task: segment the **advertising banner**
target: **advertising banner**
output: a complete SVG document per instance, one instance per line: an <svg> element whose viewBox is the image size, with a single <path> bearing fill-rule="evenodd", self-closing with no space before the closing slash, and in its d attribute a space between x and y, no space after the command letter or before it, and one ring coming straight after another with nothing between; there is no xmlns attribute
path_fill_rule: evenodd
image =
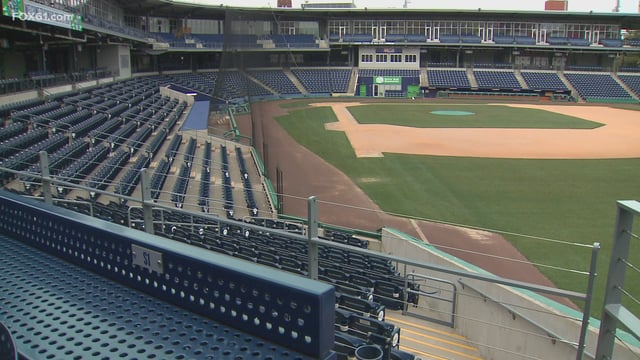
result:
<svg viewBox="0 0 640 360"><path fill-rule="evenodd" d="M378 77L374 77L374 82L375 84L396 85L401 85L402 83L402 78L398 76L376 76Z"/></svg>

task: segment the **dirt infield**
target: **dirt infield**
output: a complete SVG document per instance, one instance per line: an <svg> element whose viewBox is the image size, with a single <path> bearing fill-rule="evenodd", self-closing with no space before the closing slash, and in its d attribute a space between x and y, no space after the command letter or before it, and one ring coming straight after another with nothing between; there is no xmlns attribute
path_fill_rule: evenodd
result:
<svg viewBox="0 0 640 360"><path fill-rule="evenodd" d="M346 107L364 105L360 103L314 103L312 106L330 106L340 121L327 124L326 129L345 132L358 157L380 156L385 152L392 153L493 158L550 159L584 159L635 158L640 157L640 129L639 112L631 110L619 109L602 106L585 106L514 104L506 105L514 107L538 109L598 122L605 125L594 129L514 129L476 128L418 128L378 124L359 124Z"/></svg>
<svg viewBox="0 0 640 360"><path fill-rule="evenodd" d="M414 221L385 214L369 197L344 174L321 158L300 145L285 132L274 119L278 116L286 114L287 110L280 107L281 102L263 102L252 105L253 124L250 116L239 116L238 121L241 133L252 135L255 147L262 155L270 178L275 179L275 167L282 169L285 197L283 203L284 213L304 217L307 213L306 197L314 195L320 200L319 215L322 222L348 227L374 231L383 226L396 228L418 238L426 238L431 243L458 257L498 275L517 280L552 286L552 282L526 261L525 257L500 235L423 221ZM631 151L622 157L640 156L640 124L630 124L631 116L637 112L599 107L554 107L554 111L564 110L567 114L607 124L599 129L610 127L609 140L590 140L581 146L600 158L613 156L614 152L595 154L596 148L605 148L610 146L619 152L626 148ZM330 129L345 131L359 156L379 156L384 152L425 153L419 138L399 152L399 141L390 139L397 129L390 131L386 125L358 125L346 109L349 103L324 103L333 107L340 121L332 125ZM545 148L539 143L533 143L520 137L532 130L514 130L523 133L517 135L510 131L513 147L525 150L525 145ZM474 146L462 147L457 151L467 150L464 156L488 156L477 142ZM491 130L496 135L506 136L501 129L463 129L472 130L476 139L481 132ZM508 157L503 154L499 156L498 149L505 151L504 144L492 146L497 157ZM537 153L520 153L520 157L535 156L546 149L539 149ZM462 129L440 129L450 136ZM628 139L635 139L635 146L621 146ZM567 147L569 153L552 158L566 158L576 152ZM565 130L543 130L548 137L550 131L564 133L573 132ZM441 155L453 155L443 151L448 148L440 144ZM384 135L375 132L376 127L382 127ZM612 111L608 117L603 115L605 109ZM594 130L572 130L583 133ZM557 299L568 305L567 299ZM409 128L414 133L421 129ZM394 249L384 249L392 254ZM615 137L617 142L608 144ZM515 157L515 151L507 156ZM535 105L512 105L531 107ZM630 126L625 131L622 125ZM433 143L429 149L437 148ZM492 254L491 258L481 254ZM471 149L478 151L473 155ZM441 138L439 142L446 142Z"/></svg>

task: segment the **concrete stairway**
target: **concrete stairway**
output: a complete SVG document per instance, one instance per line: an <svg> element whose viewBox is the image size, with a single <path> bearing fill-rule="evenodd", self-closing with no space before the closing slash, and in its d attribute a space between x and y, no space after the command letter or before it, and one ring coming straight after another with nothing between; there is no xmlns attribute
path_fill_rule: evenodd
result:
<svg viewBox="0 0 640 360"><path fill-rule="evenodd" d="M387 312L385 321L393 324L401 328L400 349L411 353L424 360L430 359L467 360L483 360L477 347L472 344L464 337L454 332L453 329L407 316L403 316L400 312Z"/></svg>
<svg viewBox="0 0 640 360"><path fill-rule="evenodd" d="M522 89L528 89L528 87L525 80L522 75L520 70L519 69L515 69L517 70L514 70L514 74L520 85Z"/></svg>
<svg viewBox="0 0 640 360"><path fill-rule="evenodd" d="M422 86L424 87L428 86L428 73L426 68L422 68L420 71L420 86Z"/></svg>
<svg viewBox="0 0 640 360"><path fill-rule="evenodd" d="M616 73L611 73L611 75L615 81L619 83L635 100L640 100L640 98L634 93L632 89L627 86L618 76Z"/></svg>
<svg viewBox="0 0 640 360"><path fill-rule="evenodd" d="M284 69L283 71L290 80L302 94L308 94L307 90L304 86L298 79L291 71L290 69Z"/></svg>
<svg viewBox="0 0 640 360"><path fill-rule="evenodd" d="M564 73L560 71L557 72L557 73L559 77L571 92L572 95L577 99L579 103L584 103L585 101L580 95L573 85L570 82L564 75Z"/></svg>
<svg viewBox="0 0 640 360"><path fill-rule="evenodd" d="M356 86L358 77L358 69L359 68L355 67L352 70L352 72L348 87L347 95L351 96L355 95Z"/></svg>
<svg viewBox="0 0 640 360"><path fill-rule="evenodd" d="M472 69L471 68L467 68L466 71L467 77L472 88L478 88L478 84Z"/></svg>

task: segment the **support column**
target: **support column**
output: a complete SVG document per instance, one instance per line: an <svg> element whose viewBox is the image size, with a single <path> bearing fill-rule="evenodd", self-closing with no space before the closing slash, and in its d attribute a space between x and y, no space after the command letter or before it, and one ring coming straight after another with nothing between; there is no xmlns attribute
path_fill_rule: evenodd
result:
<svg viewBox="0 0 640 360"><path fill-rule="evenodd" d="M145 229L146 233L154 234L153 217L153 213L152 209L153 205L153 201L151 197L151 185L149 173L149 170L146 168L141 170L141 189L142 199L143 217Z"/></svg>
<svg viewBox="0 0 640 360"><path fill-rule="evenodd" d="M309 278L316 280L318 279L318 244L313 240L318 240L318 218L317 199L314 195L308 198L308 215L307 234L309 242L308 243L308 264Z"/></svg>
<svg viewBox="0 0 640 360"><path fill-rule="evenodd" d="M597 260L599 251L601 247L600 243L597 242L593 244L587 288L586 293L586 298L583 311L583 316L579 338L576 360L582 360L585 349L586 335L588 330L590 315L590 310L592 302L595 279L597 275Z"/></svg>
<svg viewBox="0 0 640 360"><path fill-rule="evenodd" d="M43 194L44 202L48 204L52 204L51 181L49 169L49 165L48 154L44 151L39 152L41 169L42 181L42 190Z"/></svg>

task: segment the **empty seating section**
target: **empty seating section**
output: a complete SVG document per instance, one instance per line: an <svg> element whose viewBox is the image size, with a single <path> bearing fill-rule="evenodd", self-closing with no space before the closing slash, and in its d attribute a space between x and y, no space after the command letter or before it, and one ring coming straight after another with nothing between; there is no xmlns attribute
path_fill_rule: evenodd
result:
<svg viewBox="0 0 640 360"><path fill-rule="evenodd" d="M120 128L107 138L107 143L110 145L111 149L115 149L126 141L128 137L136 131L137 127L136 122L130 122Z"/></svg>
<svg viewBox="0 0 640 360"><path fill-rule="evenodd" d="M77 139L70 144L68 144L54 152L49 154L49 171L50 175L56 175L74 161L79 158L85 153L86 153L90 144L83 139ZM34 174L41 174L41 163L34 163L27 171ZM33 177L29 176L22 176L21 179L24 183L26 189L29 190L31 183L35 181Z"/></svg>
<svg viewBox="0 0 640 360"><path fill-rule="evenodd" d="M89 173L99 166L104 159L106 159L109 153L109 149L105 144L101 143L94 147L64 169L58 176L59 179L76 184L80 183ZM58 194L63 196L70 190L60 185L56 187Z"/></svg>
<svg viewBox="0 0 640 360"><path fill-rule="evenodd" d="M460 36L456 34L440 34L439 37L439 42L442 43L459 43L460 41Z"/></svg>
<svg viewBox="0 0 640 360"><path fill-rule="evenodd" d="M351 69L302 69L296 68L291 71L303 85L309 93L345 93L348 91L348 87L351 76Z"/></svg>
<svg viewBox="0 0 640 360"><path fill-rule="evenodd" d="M619 74L618 76L624 83L624 84L632 90L636 96L640 96L640 75Z"/></svg>
<svg viewBox="0 0 640 360"><path fill-rule="evenodd" d="M224 35L220 34L191 34L191 37L198 43L202 45L202 47L208 48L219 49L223 48L224 39Z"/></svg>
<svg viewBox="0 0 640 360"><path fill-rule="evenodd" d="M521 71L521 74L527 85L528 89L539 90L558 90L565 91L569 89L567 87L556 72L547 72L525 71Z"/></svg>
<svg viewBox="0 0 640 360"><path fill-rule="evenodd" d="M34 144L48 137L48 133L46 129L36 129L36 130L27 132L11 138L7 140L0 143L0 160L5 160L9 157L19 152L28 148Z"/></svg>
<svg viewBox="0 0 640 360"><path fill-rule="evenodd" d="M240 73L236 71L225 71L217 74L214 96L220 97L224 99L228 99L239 98L248 95L246 90L247 84L247 79ZM218 83L225 84L218 86Z"/></svg>
<svg viewBox="0 0 640 360"><path fill-rule="evenodd" d="M501 44L505 45L510 44L514 44L515 40L516 39L512 36L496 35L495 34L493 40L495 44Z"/></svg>
<svg viewBox="0 0 640 360"><path fill-rule="evenodd" d="M344 34L342 38L343 43L344 42L352 42L367 43L371 43L373 40L373 36L370 34Z"/></svg>
<svg viewBox="0 0 640 360"><path fill-rule="evenodd" d="M197 142L195 138L189 138L183 157L183 163L182 163L171 193L171 201L179 208L183 207L185 200L185 196L187 191L191 173Z"/></svg>
<svg viewBox="0 0 640 360"><path fill-rule="evenodd" d="M91 117L92 112L88 109L84 109L79 111L52 122L50 125L52 132L63 131L69 131L70 128L82 122Z"/></svg>
<svg viewBox="0 0 640 360"><path fill-rule="evenodd" d="M413 359L410 355L399 350L400 328L384 320L387 309L403 309L405 296L414 304L417 300L408 290L419 290L419 285L409 282L406 286L404 277L399 276L392 262L370 255L364 255L346 250L319 246L320 263L319 274L320 279L335 286L336 322L336 352L347 351L348 345L358 342L379 344L390 358ZM270 228L286 229L286 225L282 221L276 220L255 218L254 223L266 226L265 231L247 230L237 226L221 226L209 219L193 219L189 216L166 212L153 213L156 221L165 220L164 226L157 228L162 235L178 241L182 241L224 254L301 275L307 275L308 251L306 242L280 236L269 231ZM333 239L349 239L354 237L348 234L329 231L326 235ZM141 221L142 213L132 211L132 221ZM345 339L349 340L349 344L340 344ZM292 229L300 229L294 225ZM361 242L358 246L363 247Z"/></svg>
<svg viewBox="0 0 640 360"><path fill-rule="evenodd" d="M87 119L73 126L68 130L72 137L73 138L77 138L82 137L86 135L91 131L101 125L108 117L104 114L99 113L94 115Z"/></svg>
<svg viewBox="0 0 640 360"><path fill-rule="evenodd" d="M514 36L514 40L516 44L521 45L536 45L536 39L529 36Z"/></svg>
<svg viewBox="0 0 640 360"><path fill-rule="evenodd" d="M105 140L117 130L122 124L122 120L118 118L114 118L105 122L101 125L89 133L90 142L95 143L100 142Z"/></svg>
<svg viewBox="0 0 640 360"><path fill-rule="evenodd" d="M627 39L626 41L627 45L634 47L640 47L640 39L636 39L638 38L634 39Z"/></svg>
<svg viewBox="0 0 640 360"><path fill-rule="evenodd" d="M388 42L406 42L407 40L407 36L404 34L393 34L389 33L385 35L385 41Z"/></svg>
<svg viewBox="0 0 640 360"><path fill-rule="evenodd" d="M26 132L28 129L27 124L22 122L13 123L5 127L0 128L0 143L5 141L11 138Z"/></svg>
<svg viewBox="0 0 640 360"><path fill-rule="evenodd" d="M571 46L590 46L591 44L591 42L589 40L581 38L569 38L568 41Z"/></svg>
<svg viewBox="0 0 640 360"><path fill-rule="evenodd" d="M276 48L317 48L318 45L314 36L305 34L291 35L288 34L284 35L270 35L265 38L272 41Z"/></svg>
<svg viewBox="0 0 640 360"><path fill-rule="evenodd" d="M193 164L194 159L197 146L197 142L195 138L189 138L189 140L186 147L183 160L184 160L184 164L189 168L191 168Z"/></svg>
<svg viewBox="0 0 640 360"><path fill-rule="evenodd" d="M147 168L150 162L150 158L146 156L140 156L136 161L133 166L129 168L116 187L115 192L123 195L130 196L133 192L139 181L140 177L140 172L145 168Z"/></svg>
<svg viewBox="0 0 640 360"><path fill-rule="evenodd" d="M210 207L210 197L211 175L211 169L212 147L211 142L207 141L205 143L202 163L202 167L200 180L198 201L198 205L202 208L203 212L209 213Z"/></svg>
<svg viewBox="0 0 640 360"><path fill-rule="evenodd" d="M232 186L229 169L229 162L228 158L227 147L223 145L220 146L221 160L222 183L223 205L224 209L226 212L228 218L233 218L234 214L234 204Z"/></svg>
<svg viewBox="0 0 640 360"><path fill-rule="evenodd" d="M249 74L278 93L281 94L300 94L300 92L297 88L291 81L285 73L281 70L256 70L248 72Z"/></svg>
<svg viewBox="0 0 640 360"><path fill-rule="evenodd" d="M133 134L128 140L125 144L125 148L126 147L130 156L133 156L143 145L152 133L152 129L149 125L145 124L135 132Z"/></svg>
<svg viewBox="0 0 640 360"><path fill-rule="evenodd" d="M500 89L519 89L522 87L512 71L479 70L474 70L473 72L478 84L479 88Z"/></svg>
<svg viewBox="0 0 640 360"><path fill-rule="evenodd" d="M175 181L173 189L171 193L171 199L175 206L179 208L183 207L185 200L185 196L187 189L189 181L190 175L190 168L183 163L180 168L178 175Z"/></svg>
<svg viewBox="0 0 640 360"><path fill-rule="evenodd" d="M24 170L33 164L38 160L39 152L43 151L48 153L53 152L63 147L68 142L68 138L62 134L58 134L51 137L45 138L23 150L1 161L0 164L5 167L15 170Z"/></svg>
<svg viewBox="0 0 640 360"><path fill-rule="evenodd" d="M182 141L182 135L178 134L174 134L174 135L166 150L165 155L166 158L169 163L172 163L176 156Z"/></svg>
<svg viewBox="0 0 640 360"><path fill-rule="evenodd" d="M466 71L461 69L429 69L428 72L429 85L433 87L452 88L470 88L470 83Z"/></svg>
<svg viewBox="0 0 640 360"><path fill-rule="evenodd" d="M166 139L167 135L166 131L161 130L156 133L156 134L152 139L147 145L145 149L145 151L150 158L153 158L156 153L160 148Z"/></svg>
<svg viewBox="0 0 640 360"><path fill-rule="evenodd" d="M151 178L151 188L150 190L152 199L157 200L164 185L171 166L170 162L163 158L159 162Z"/></svg>
<svg viewBox="0 0 640 360"><path fill-rule="evenodd" d="M68 105L69 106L64 106L39 115L32 115L30 122L35 126L43 125L48 126L52 122L60 119L71 114L76 112L78 110L74 106Z"/></svg>
<svg viewBox="0 0 640 360"><path fill-rule="evenodd" d="M605 47L622 47L623 45L623 41L620 39L600 39L600 44Z"/></svg>
<svg viewBox="0 0 640 360"><path fill-rule="evenodd" d="M43 114L55 109L60 108L60 103L56 101L52 101L33 107L20 111L16 112L11 115L12 120L18 121L19 120L26 121L30 120L32 116Z"/></svg>
<svg viewBox="0 0 640 360"><path fill-rule="evenodd" d="M426 42L427 40L427 39L426 35L422 34L407 34L406 37L407 42Z"/></svg>
<svg viewBox="0 0 640 360"><path fill-rule="evenodd" d="M409 77L420 77L420 70L408 69L358 69L358 75L362 77L388 76Z"/></svg>
<svg viewBox="0 0 640 360"><path fill-rule="evenodd" d="M566 37L555 37L551 36L547 38L547 43L550 45L569 45L569 39Z"/></svg>
<svg viewBox="0 0 640 360"><path fill-rule="evenodd" d="M169 194L175 205L181 208L187 201L187 190L194 165L197 141L191 136L181 152L182 136L171 131L187 105L157 95L158 80L137 79L129 81L136 86L135 96L124 97L126 89L115 84L61 99L56 108L0 128L0 151L8 140L35 154L43 149L49 152L50 168L59 196L67 196L70 190L55 180L67 181L101 190L111 187L117 193L132 196L140 181L140 171L144 168L154 168L150 186L152 199L159 199L170 175L174 158L179 157L175 181ZM405 282L392 263L373 256L320 246L320 277L336 287L336 316L345 327L336 332L336 349L345 349L357 342L379 344L391 358L412 358L398 349L400 329L384 320L385 309L400 309L407 294ZM269 231L246 231L239 226L217 226L215 220L183 215L177 212L153 210L153 218L158 224L157 233L175 240L187 242L229 255L305 276L308 271L307 243L280 236ZM212 143L204 142L198 197L198 202L204 212L209 211L210 201L211 172L221 171L222 196L227 217L235 218L234 187L231 174L236 172L229 160L229 149L224 145L220 146L221 168L212 168ZM244 196L251 223L303 234L302 226L278 220L258 218L258 205L243 147L233 147L241 179ZM141 228L142 216L141 209L99 198L97 193L90 192L90 199L77 198L91 203L92 213L101 219L129 226L129 211L132 227ZM369 242L346 233L325 231L323 237L328 240L366 249ZM331 79L340 77L341 87L345 92L352 69L317 69ZM371 75L419 77L419 70L392 71L385 70ZM36 157L24 162L34 176L40 172ZM88 204L74 203L64 205L82 213L90 213ZM334 92L337 81L317 86L323 92ZM33 119L41 115L40 125L33 129ZM25 184L34 181L26 174L21 179ZM301 79L302 84L308 89L314 87ZM164 155L152 163L159 151ZM233 92L225 90L226 96L234 96ZM305 71L301 70L296 76L300 79ZM15 151L0 159L17 155ZM247 80L240 72L234 72L238 76ZM70 112L76 105L80 111Z"/></svg>
<svg viewBox="0 0 640 360"><path fill-rule="evenodd" d="M581 97L588 101L600 101L604 100L609 101L629 101L633 100L632 96L608 73L565 73L565 76L577 91Z"/></svg>
<svg viewBox="0 0 640 360"><path fill-rule="evenodd" d="M242 150L240 147L236 147L235 150L238 163L242 178L244 192L246 203L247 208L252 216L258 216L258 209L253 192L252 185L250 180L249 175L244 158Z"/></svg>
<svg viewBox="0 0 640 360"><path fill-rule="evenodd" d="M479 44L482 42L482 38L480 36L474 35L461 35L460 38L461 42L469 44L469 43L474 44Z"/></svg>
<svg viewBox="0 0 640 360"><path fill-rule="evenodd" d="M95 172L87 182L87 186L91 188L102 190L106 189L125 166L129 159L128 153L124 149L120 149L115 152L103 163L99 166ZM99 194L92 192L90 197L95 197Z"/></svg>
<svg viewBox="0 0 640 360"><path fill-rule="evenodd" d="M173 33L168 33L158 32L149 34L158 42L167 44L171 47L178 48L188 48L190 47L195 48L196 46L194 42L190 42L188 43L184 37L176 37Z"/></svg>
<svg viewBox="0 0 640 360"><path fill-rule="evenodd" d="M15 112L30 108L35 107L45 102L37 98L34 99L30 99L2 105L0 105L0 118L4 119L9 116L13 112Z"/></svg>

